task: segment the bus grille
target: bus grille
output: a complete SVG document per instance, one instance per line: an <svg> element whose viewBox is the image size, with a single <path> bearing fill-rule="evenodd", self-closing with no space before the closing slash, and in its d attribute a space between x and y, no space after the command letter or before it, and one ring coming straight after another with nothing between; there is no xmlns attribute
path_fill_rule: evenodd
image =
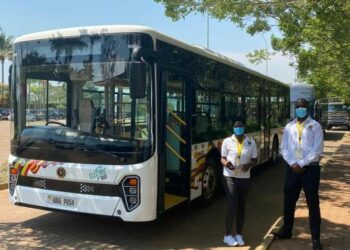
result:
<svg viewBox="0 0 350 250"><path fill-rule="evenodd" d="M49 179L41 178L26 176L18 176L17 186L22 186L35 188L56 191L74 193L105 196L119 197L121 196L120 187L117 185L94 183L80 182L66 181Z"/></svg>

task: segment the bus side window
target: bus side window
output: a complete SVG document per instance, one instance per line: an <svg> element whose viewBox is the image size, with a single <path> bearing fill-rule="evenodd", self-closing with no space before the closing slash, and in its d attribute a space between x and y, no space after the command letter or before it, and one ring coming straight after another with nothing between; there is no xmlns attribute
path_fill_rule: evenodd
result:
<svg viewBox="0 0 350 250"><path fill-rule="evenodd" d="M209 122L209 118L208 114L204 113L197 113L195 117L196 117L196 133L198 134L202 133L206 133L208 129Z"/></svg>

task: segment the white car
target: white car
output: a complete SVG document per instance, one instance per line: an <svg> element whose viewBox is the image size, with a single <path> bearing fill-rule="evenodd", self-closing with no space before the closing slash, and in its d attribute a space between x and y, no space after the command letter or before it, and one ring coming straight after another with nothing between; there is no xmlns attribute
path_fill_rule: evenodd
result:
<svg viewBox="0 0 350 250"><path fill-rule="evenodd" d="M27 123L29 120L29 122L36 121L36 119L35 115L28 113L26 115L26 119ZM14 117L14 114L12 113L10 113L7 118L8 120L13 121Z"/></svg>
<svg viewBox="0 0 350 250"><path fill-rule="evenodd" d="M36 119L35 115L34 115L30 113L26 113L26 121L36 121Z"/></svg>

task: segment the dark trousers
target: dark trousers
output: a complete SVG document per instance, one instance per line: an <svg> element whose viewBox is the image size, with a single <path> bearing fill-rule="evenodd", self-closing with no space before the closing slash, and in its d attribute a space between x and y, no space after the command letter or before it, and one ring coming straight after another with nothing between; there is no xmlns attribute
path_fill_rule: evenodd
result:
<svg viewBox="0 0 350 250"><path fill-rule="evenodd" d="M232 228L236 218L236 230L237 234L241 234L243 229L244 220L245 214L245 203L250 183L250 179L246 178L240 178L228 177L224 176L223 184L227 199L229 204L226 215L226 220L225 225L226 235L230 235L232 232Z"/></svg>
<svg viewBox="0 0 350 250"><path fill-rule="evenodd" d="M321 219L319 203L319 194L320 172L320 165L314 165L312 166L304 166L305 170L303 173L299 174L293 172L291 167L287 166L284 190L284 224L283 229L286 234L291 234L294 222L294 215L297 201L299 197L301 189L303 189L305 194L307 204L309 212L309 222L311 231L312 239L315 240L320 240L320 231Z"/></svg>

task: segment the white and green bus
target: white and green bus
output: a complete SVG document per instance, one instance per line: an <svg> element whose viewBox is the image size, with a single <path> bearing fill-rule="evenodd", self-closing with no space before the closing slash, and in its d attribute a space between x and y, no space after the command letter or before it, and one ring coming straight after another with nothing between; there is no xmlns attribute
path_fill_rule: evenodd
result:
<svg viewBox="0 0 350 250"><path fill-rule="evenodd" d="M234 121L240 119L245 122L248 134L255 139L259 149L259 164L276 159L283 127L289 118L289 86L251 70L228 58L202 48L188 45L145 26L108 26L84 27L48 31L22 36L14 40L14 55L11 76L11 92L14 111L12 127L11 152L9 158L9 200L14 204L52 210L86 213L119 217L125 221L148 221L156 219L159 214L178 204L191 201L198 198L205 202L211 201L217 192L221 179L220 150L222 140L231 134Z"/></svg>

